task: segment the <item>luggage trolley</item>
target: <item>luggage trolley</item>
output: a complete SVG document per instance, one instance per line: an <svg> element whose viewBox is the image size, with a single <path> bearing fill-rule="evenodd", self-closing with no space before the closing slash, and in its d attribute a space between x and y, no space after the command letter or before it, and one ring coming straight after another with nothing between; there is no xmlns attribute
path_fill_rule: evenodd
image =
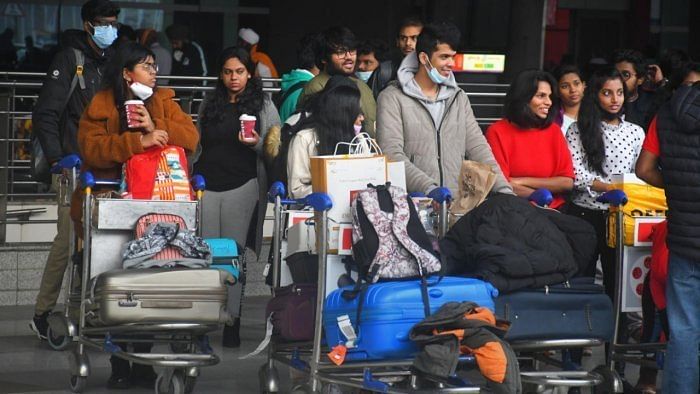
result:
<svg viewBox="0 0 700 394"><path fill-rule="evenodd" d="M323 315L326 289L327 269L328 210L333 206L328 195L321 193L313 193L305 198L297 200L285 199L286 191L283 183L275 182L268 193L269 201L275 203L273 242L273 288L279 287L281 264L280 251L282 240L284 214L289 211L286 207L300 205L313 208L317 213L315 225L318 239L318 279L315 311L314 334L312 343L276 343L272 341L268 347L267 360L261 367L259 371L260 391L264 393L280 392L280 379L275 363L279 362L309 375L308 383L294 388L292 392L299 393L318 393L324 391L331 385L377 392L402 393L479 393L480 389L465 382L455 382L455 386L437 385L438 388L420 389L418 379L410 370L412 359L347 362L339 366L323 360L322 355L330 350L322 343L323 329ZM443 193L441 218L446 218L446 203L451 197L446 188ZM462 364L476 364L473 355L459 358ZM389 384L387 380L395 381L401 380L407 387L396 387ZM446 229L447 223L441 219L440 229Z"/></svg>
<svg viewBox="0 0 700 394"><path fill-rule="evenodd" d="M615 367L617 362L624 362L656 369L662 369L666 344L657 342L653 343L625 344L618 343L618 333L625 327L620 327L620 315L622 308L623 279L624 247L624 213L622 208L629 201L623 190L614 190L604 194L598 198L598 201L610 204L610 215L615 215L616 262L617 266L615 282L616 286L615 298L613 303L614 319L614 335L606 356L609 364L607 368L598 371L603 378L600 393L621 393L628 384L617 372Z"/></svg>
<svg viewBox="0 0 700 394"><path fill-rule="evenodd" d="M85 193L83 209L83 244L82 277L79 296L79 320L76 325L68 320L69 335L77 335L77 344L71 353L69 361L71 390L78 393L84 390L91 371L87 348L98 349L132 362L165 368L156 378L155 393L175 393L179 394L192 392L200 368L217 364L220 359L213 352L205 334L220 328L220 323L191 321L130 323L113 325L88 325L89 308L94 308L92 296L97 277L102 273L116 268L121 269L121 248L124 243L132 239L134 226L139 217L148 214L167 214L180 216L190 229L195 228L200 232L201 211L200 206L204 182L203 178L196 176L191 180L197 195L197 201L158 201L102 198L94 195L91 190L98 185L118 187L121 181L95 179L90 171L80 174L80 180ZM122 342L168 343L173 353L137 353L125 351L115 344ZM119 306L128 306L121 301L137 304L138 299L131 293L126 301L120 299ZM210 271L229 279L229 275L217 270L201 270L203 274Z"/></svg>
<svg viewBox="0 0 700 394"><path fill-rule="evenodd" d="M79 307L80 301L80 290L77 286L80 264L75 264L77 241L74 227L71 222L68 235L69 243L69 253L66 272L69 276L67 290L64 297L64 308L63 312L55 311L51 312L48 317L47 342L51 348L58 351L65 350L77 336L77 328L75 320L72 316ZM78 172L81 165L81 160L78 155L72 154L63 158L52 168L52 172L58 176L57 205L59 209L68 207L78 181Z"/></svg>

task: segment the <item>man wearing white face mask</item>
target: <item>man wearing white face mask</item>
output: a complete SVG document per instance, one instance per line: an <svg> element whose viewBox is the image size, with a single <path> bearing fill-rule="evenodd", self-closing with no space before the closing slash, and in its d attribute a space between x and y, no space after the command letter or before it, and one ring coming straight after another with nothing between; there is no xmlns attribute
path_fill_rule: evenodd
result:
<svg viewBox="0 0 700 394"><path fill-rule="evenodd" d="M110 46L117 37L119 7L108 0L89 0L81 7L81 15L83 22L83 31L71 38L53 60L42 88L32 115L33 131L38 139L48 162L53 165L66 155L78 154L77 136L78 124L81 114L100 86L102 77L102 71L111 53ZM47 317L56 303L69 255L69 241L68 237L70 225L69 208L59 204L58 213L58 231L48 257L37 298L34 317L29 326L41 339L45 339L48 326ZM52 185L56 186L56 175Z"/></svg>
<svg viewBox="0 0 700 394"><path fill-rule="evenodd" d="M378 96L377 131L378 142L384 153L393 161L404 161L408 192L422 192L428 194L441 185L448 188L457 197L459 173L464 159L490 164L497 176L493 191L513 194L512 188L505 179L481 130L477 123L465 92L458 87L453 74L454 58L460 39L460 32L453 23L434 23L426 25L418 37L415 51L405 56L398 71L398 81L393 81Z"/></svg>

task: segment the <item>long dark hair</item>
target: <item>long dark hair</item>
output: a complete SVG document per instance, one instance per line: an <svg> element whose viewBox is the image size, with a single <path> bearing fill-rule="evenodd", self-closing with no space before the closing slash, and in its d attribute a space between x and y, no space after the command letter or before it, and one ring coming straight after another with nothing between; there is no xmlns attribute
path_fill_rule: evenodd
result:
<svg viewBox="0 0 700 394"><path fill-rule="evenodd" d="M260 78L254 76L255 70L249 54L245 49L236 46L226 48L220 53L217 63L219 74L223 69L224 65L229 59L236 58L244 65L251 76L244 89L237 97L236 105L240 114L248 114L257 116L262 109L264 101L264 95ZM225 112L225 107L229 104L230 100L228 88L224 84L219 75L214 92L209 94L205 102L205 107L199 120L202 126L206 126L212 122L217 122L221 120Z"/></svg>
<svg viewBox="0 0 700 394"><path fill-rule="evenodd" d="M625 102L629 93L624 89L625 84L621 74L613 67L605 67L595 72L591 77L585 89L578 116L577 123L586 162L589 169L605 176L607 175L603 168L603 164L605 160L605 148L602 129L602 121L612 116L604 111L601 107L598 95L605 83L611 80L618 79L623 86ZM620 117L623 113L622 109L616 116Z"/></svg>
<svg viewBox="0 0 700 394"><path fill-rule="evenodd" d="M504 115L505 118L519 127L525 129L536 128L543 129L550 126L558 113L557 99L558 95L557 84L553 77L549 73L539 70L532 69L523 71L517 75L511 84L505 98ZM538 90L539 82L545 82L549 84L552 92L552 105L545 120L540 118L529 108L530 102Z"/></svg>
<svg viewBox="0 0 700 394"><path fill-rule="evenodd" d="M128 85L123 75L123 69L125 68L132 72L137 64L142 63L149 57L155 59L154 53L149 49L138 43L128 41L120 44L116 47L116 52L113 58L108 64L102 84L102 90L112 90L116 107L121 109L127 98Z"/></svg>
<svg viewBox="0 0 700 394"><path fill-rule="evenodd" d="M314 102L314 107L312 110L312 117L315 130L319 143L317 152L321 155L330 155L334 153L336 145L340 142L350 142L354 136L354 131L353 124L361 112L360 105L360 90L355 86L343 84L324 91Z"/></svg>

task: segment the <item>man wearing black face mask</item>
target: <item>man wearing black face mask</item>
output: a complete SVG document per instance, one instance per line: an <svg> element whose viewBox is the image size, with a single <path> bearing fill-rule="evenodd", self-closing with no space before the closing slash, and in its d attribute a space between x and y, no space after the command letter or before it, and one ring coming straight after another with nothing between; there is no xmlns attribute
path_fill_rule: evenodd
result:
<svg viewBox="0 0 700 394"><path fill-rule="evenodd" d="M324 31L320 37L316 63L321 72L306 84L298 102L297 109L301 109L306 99L310 96L322 90L332 75L343 75L348 77L356 83L361 93L361 107L364 117L363 130L374 136L376 113L376 103L371 90L366 84L354 76L355 66L357 58L357 41L353 33L347 27L333 27Z"/></svg>
<svg viewBox="0 0 700 394"><path fill-rule="evenodd" d="M78 124L81 114L100 86L103 69L111 53L110 46L117 38L119 7L108 0L89 0L81 7L81 17L83 21L83 31L70 31L62 38L63 48L54 58L44 82L32 115L33 130L50 165L55 165L62 157L72 154L79 154L77 140ZM71 224L69 216L69 208L58 204L58 212L57 233L48 257L37 298L34 317L29 326L41 339L45 339L48 326L47 319L49 313L56 304L70 252L68 236ZM56 187L56 175L51 182Z"/></svg>

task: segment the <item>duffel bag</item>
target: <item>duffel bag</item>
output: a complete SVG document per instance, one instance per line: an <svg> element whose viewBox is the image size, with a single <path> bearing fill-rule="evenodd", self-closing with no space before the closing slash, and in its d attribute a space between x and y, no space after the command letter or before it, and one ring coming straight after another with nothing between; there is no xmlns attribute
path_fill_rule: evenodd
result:
<svg viewBox="0 0 700 394"><path fill-rule="evenodd" d="M594 284L589 280L578 278L566 283L535 289L524 289L495 298L496 316L513 323L505 338L507 341L542 339L599 339L610 342L614 331L614 317L611 299L605 294L603 286Z"/></svg>

